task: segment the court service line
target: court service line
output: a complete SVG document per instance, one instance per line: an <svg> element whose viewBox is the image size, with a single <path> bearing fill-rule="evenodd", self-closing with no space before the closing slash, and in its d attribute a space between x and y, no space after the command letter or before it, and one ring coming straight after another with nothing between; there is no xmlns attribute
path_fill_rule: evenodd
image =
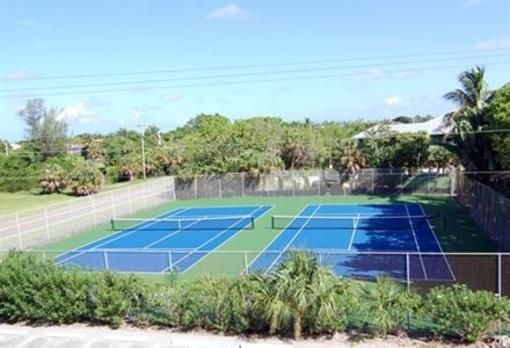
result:
<svg viewBox="0 0 510 348"><path fill-rule="evenodd" d="M159 273L164 273L171 268L180 263L185 259L189 257L193 253L197 251L212 241L220 237L227 232L243 221L242 219L240 220L235 222L225 229L202 244L191 251L185 256L175 263L170 267L164 269ZM253 211L249 213L253 214L265 206L260 206ZM203 252L205 256L206 255L210 252L214 251L217 247L216 248L210 251ZM195 262L186 269L188 269L192 267L197 262ZM223 243L219 244L221 245L228 240L227 238ZM236 235L240 230L233 234ZM245 226L240 229L243 229L247 226Z"/></svg>
<svg viewBox="0 0 510 348"><path fill-rule="evenodd" d="M275 264L281 257L289 248L292 243L298 236L302 231L304 228L312 218L317 210L319 210L321 206L321 204L319 204L305 222L295 234L276 258L265 271L264 274L266 274L273 268Z"/></svg>
<svg viewBox="0 0 510 348"><path fill-rule="evenodd" d="M361 218L360 214L358 214L354 221L352 234L349 242L348 249L349 250L353 249L352 248L352 245L355 238L355 235L357 231L357 225L359 224L360 216Z"/></svg>
<svg viewBox="0 0 510 348"><path fill-rule="evenodd" d="M210 250L204 253L203 257L199 258L195 263L191 265L181 272L183 274L190 270L191 268L195 267L196 264L202 261L202 259L210 254L212 254L218 250L216 249L218 249L229 241L237 236L239 232L243 231L246 227L247 226L244 226L231 236L222 242L213 249ZM262 208L268 207L268 210L261 215L257 217L254 218L254 222L255 221L261 218L274 208L275 205L259 205L257 209L250 213L252 214L258 210Z"/></svg>
<svg viewBox="0 0 510 348"><path fill-rule="evenodd" d="M418 242L413 223L407 204L405 204L405 207L408 217L411 228L415 242L416 247L418 251L419 252L420 252L419 256L422 267L424 273L425 279L426 281L428 278L428 276L426 270L421 253L421 249Z"/></svg>
<svg viewBox="0 0 510 348"><path fill-rule="evenodd" d="M244 270L243 273L247 273L250 267L266 252L268 252L269 247L281 236L284 231L288 229L288 227L311 205L309 204L303 207L291 221L273 237L273 239L267 244L265 248L260 251L256 257L250 262L248 264ZM276 251L279 252L279 250Z"/></svg>
<svg viewBox="0 0 510 348"><path fill-rule="evenodd" d="M187 225L186 225L183 229L181 225L181 229L177 229L173 232L172 232L157 240L143 247L142 248L142 249L146 249L174 235L197 223L202 221L209 216L205 215L202 217L196 219L198 220Z"/></svg>
<svg viewBox="0 0 510 348"><path fill-rule="evenodd" d="M64 259L57 262L59 264L66 262L74 258L82 255L86 253L94 250L101 246L105 245L111 242L122 238L126 236L141 230L146 227L154 225L157 222L144 223L146 222L142 222L138 224L139 228L133 230L126 233L126 230L122 230L118 232L104 237L98 240L93 241L84 245L66 252L67 253L75 252L79 252L79 253L70 257ZM171 217L183 211L190 209L191 208L187 208L181 209L179 208L172 211L169 215L168 212L157 215L156 219L157 218L167 217ZM82 250L82 248L105 239L108 239L104 242L97 245L89 249ZM123 234L115 238L109 239L111 237L125 232Z"/></svg>
<svg viewBox="0 0 510 348"><path fill-rule="evenodd" d="M429 219L427 217L426 219L427 223L432 234L438 246L444 260L450 272L453 281L456 281L456 277L447 259L440 243L436 235L433 227L430 223ZM418 204L424 216L426 216L426 212L421 204ZM443 233L445 232L447 231L443 231Z"/></svg>

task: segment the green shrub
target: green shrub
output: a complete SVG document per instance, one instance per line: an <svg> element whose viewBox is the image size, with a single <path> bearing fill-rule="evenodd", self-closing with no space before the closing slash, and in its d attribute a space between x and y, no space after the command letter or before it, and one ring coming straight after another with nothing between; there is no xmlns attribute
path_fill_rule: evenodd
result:
<svg viewBox="0 0 510 348"><path fill-rule="evenodd" d="M77 196L81 196L93 194L99 192L104 184L104 177L101 171L94 164L90 163L86 163L85 165L79 166L73 171L72 176L72 188L73 194Z"/></svg>
<svg viewBox="0 0 510 348"><path fill-rule="evenodd" d="M377 336L385 336L389 333L396 333L404 328L404 325L409 315L417 311L421 302L420 296L409 292L401 285L387 278L378 278L376 283L365 283L360 288L359 295L360 309L365 321L365 329L370 333Z"/></svg>
<svg viewBox="0 0 510 348"><path fill-rule="evenodd" d="M508 300L501 300L492 293L485 291L474 291L470 290L464 285L455 285L451 287L439 287L432 289L425 299L425 310L432 320L434 324L434 332L438 335L444 336L451 335L455 335L467 341L472 342L478 341L490 332L491 328L495 328L498 320L502 320L508 315L510 308L508 304Z"/></svg>
<svg viewBox="0 0 510 348"><path fill-rule="evenodd" d="M87 307L88 291L91 286L87 274L74 271L64 271L51 262L36 260L33 256L17 253L10 253L2 262L0 269L0 317L10 322L27 321L38 323L71 323L90 319L90 314Z"/></svg>
<svg viewBox="0 0 510 348"><path fill-rule="evenodd" d="M65 171L60 165L56 164L49 163L45 163L42 169L39 179L39 185L42 193L46 194L59 193L65 189L69 182L68 172Z"/></svg>
<svg viewBox="0 0 510 348"><path fill-rule="evenodd" d="M124 319L132 318L146 305L147 299L147 287L141 279L133 276L125 277L108 272L96 274L97 280L94 288L89 291L90 298L91 316L96 321L108 324L113 327L117 327L121 325Z"/></svg>

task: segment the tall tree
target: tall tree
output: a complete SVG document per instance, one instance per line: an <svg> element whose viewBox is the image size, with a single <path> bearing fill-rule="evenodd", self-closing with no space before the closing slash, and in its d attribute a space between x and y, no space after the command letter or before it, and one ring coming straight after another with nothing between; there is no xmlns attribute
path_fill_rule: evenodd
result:
<svg viewBox="0 0 510 348"><path fill-rule="evenodd" d="M445 120L452 125L459 134L456 140L457 145L456 149L459 156L464 165L469 169L478 170L494 169L494 158L489 139L486 135L480 132L487 128L488 124L486 109L491 96L489 89L485 80L485 68L476 65L473 69L463 72L458 79L462 87L444 95L445 99L455 102L458 106L457 110L444 116Z"/></svg>
<svg viewBox="0 0 510 348"><path fill-rule="evenodd" d="M68 125L65 121L59 118L60 111L56 108L46 108L43 99L32 99L27 102L24 108L17 113L26 122L27 126L26 132L28 139L32 142L35 151L39 154L39 158L45 159L54 156L59 153L65 151Z"/></svg>

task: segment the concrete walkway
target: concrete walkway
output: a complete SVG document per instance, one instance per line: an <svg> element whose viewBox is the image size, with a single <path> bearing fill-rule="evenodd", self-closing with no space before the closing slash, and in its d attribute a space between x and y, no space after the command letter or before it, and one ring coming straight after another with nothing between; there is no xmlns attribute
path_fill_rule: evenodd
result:
<svg viewBox="0 0 510 348"><path fill-rule="evenodd" d="M253 347L286 348L292 347L292 345L275 339L250 341L234 336L225 336L202 333L176 333L164 330L127 328L114 330L103 327L89 327L82 325L39 327L0 324L0 348L38 348L57 347L65 348L69 347L76 348L184 348L248 348Z"/></svg>

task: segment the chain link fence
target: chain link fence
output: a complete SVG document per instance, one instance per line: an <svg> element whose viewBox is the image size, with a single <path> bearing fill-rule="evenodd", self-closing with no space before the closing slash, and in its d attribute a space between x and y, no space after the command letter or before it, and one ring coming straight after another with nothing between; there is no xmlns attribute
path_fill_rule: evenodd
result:
<svg viewBox="0 0 510 348"><path fill-rule="evenodd" d="M106 222L115 217L128 215L175 200L174 182L172 177L163 177L131 185L127 187L71 200L67 202L50 205L41 208L27 210L9 214L0 215L0 250L6 250L14 248L21 250L55 241Z"/></svg>
<svg viewBox="0 0 510 348"><path fill-rule="evenodd" d="M458 172L455 177L455 195L458 202L469 211L469 213L474 220L487 234L491 240L493 240L501 251L510 251L510 228L509 224L510 218L510 199L506 197L489 186L481 182L482 179L487 181L487 176L494 175L494 173L480 173ZM510 172L505 173L510 176ZM497 175L501 175L500 171Z"/></svg>
<svg viewBox="0 0 510 348"><path fill-rule="evenodd" d="M324 250L308 250L322 266L330 267L336 274L354 279L369 281L381 276L386 276L404 284L418 292L425 293L433 287L441 285L464 284L474 290L486 290L501 296L510 296L510 253L463 253L391 252ZM92 270L110 270L118 272L149 274L162 274L174 271L184 273L193 272L197 275L206 274L221 276L229 276L248 273L267 272L273 270L288 257L290 251L252 250L243 251L180 249L99 249L64 251L26 251L41 258L54 260L61 265L73 267L77 266Z"/></svg>
<svg viewBox="0 0 510 348"><path fill-rule="evenodd" d="M444 173L427 170L413 172L397 169L364 169L357 173L343 173L333 170L283 171L255 176L245 173L239 173L220 175L207 175L191 177L175 177L175 188L176 198L181 200L207 198L218 198L252 196L262 196L266 197L277 196L346 195L364 194L373 195L423 194L432 195L452 195L452 182L450 173Z"/></svg>

